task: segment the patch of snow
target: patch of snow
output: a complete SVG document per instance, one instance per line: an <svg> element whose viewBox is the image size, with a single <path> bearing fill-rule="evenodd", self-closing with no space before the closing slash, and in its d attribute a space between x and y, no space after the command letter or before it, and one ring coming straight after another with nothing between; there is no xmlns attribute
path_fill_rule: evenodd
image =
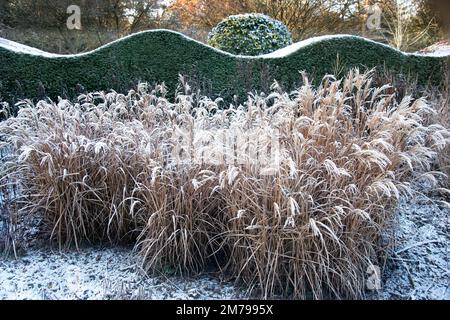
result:
<svg viewBox="0 0 450 320"><path fill-rule="evenodd" d="M246 59L277 59L286 57L305 47L309 46L313 44L332 39L345 38L359 39L360 40L370 42L396 51L404 55L413 56L428 56L431 54L425 53L405 53L388 45L365 38L357 36L344 34L313 37L296 43L268 54L256 56L235 55L210 46L187 36L179 32L165 29L156 29L139 32L129 35L111 42L94 50L88 52L76 54L56 54L50 53L5 39L0 38L0 46L8 50L18 53L47 57L47 58L80 57L93 53L140 34L149 33L156 33L163 32L180 36L189 42L193 42L223 55ZM446 54L442 53L444 57Z"/></svg>
<svg viewBox="0 0 450 320"><path fill-rule="evenodd" d="M85 248L80 251L58 253L37 247L33 247L17 260L0 260L0 299L162 299L167 300L190 299L247 299L247 295L229 283L222 283L216 278L205 276L194 278L167 277L163 275L157 277L149 276L139 268L139 261L131 252L130 248ZM402 200L399 206L397 223L395 227L395 244L390 255L382 277L382 288L377 292L368 292L368 299L386 300L397 299L417 299L450 300L449 265L449 245L450 241L448 231L450 210L440 202L420 195L412 200Z"/></svg>
<svg viewBox="0 0 450 320"><path fill-rule="evenodd" d="M398 226L395 230L395 239L396 245L391 254L385 271L381 290L368 298L386 300L390 299L433 300L450 300L449 246L450 242L448 231L450 211L446 206L439 202L424 196L419 196L412 200L401 202L398 211Z"/></svg>
<svg viewBox="0 0 450 320"><path fill-rule="evenodd" d="M356 39L368 42L382 46L398 52L399 53L408 56L432 56L441 57L445 56L450 55L450 51L445 51L445 50L440 53L435 55L432 53L407 53L399 50L386 44L382 43L366 38L358 36L353 35L341 34L336 35L329 35L314 37L298 42L286 47L265 55L259 56L265 58L283 58L295 53L299 50L306 47L320 42L327 41L333 39Z"/></svg>
<svg viewBox="0 0 450 320"><path fill-rule="evenodd" d="M442 46L440 47L436 50L431 52L423 53L421 54L423 55L437 57L441 57L450 56L450 45L446 45L448 46Z"/></svg>
<svg viewBox="0 0 450 320"><path fill-rule="evenodd" d="M21 44L16 42L1 38L0 40L5 40L7 41L0 41L0 47L4 47L4 48L17 53L28 54L37 56L41 56L49 58L69 58L80 57L88 55L99 51L105 48L112 46L117 43L127 40L137 35L149 33L155 33L164 32L170 34L174 34L182 37L187 41L196 43L200 45L208 47L218 53L223 54L228 56L248 58L254 58L254 57L234 55L216 48L211 47L199 41L189 37L181 33L172 30L164 29L153 29L134 33L108 43L95 49L91 51L75 54L56 54L43 51L30 47ZM1 44L4 42L5 45Z"/></svg>
<svg viewBox="0 0 450 320"><path fill-rule="evenodd" d="M129 248L87 248L77 252L69 252L61 253L53 252L48 249L34 249L17 260L0 260L0 300L19 300L61 299L76 300L131 299L170 300L193 299L195 300L216 299L226 300L244 298L244 294L228 283L222 283L217 279L205 276L193 279L163 276L151 277L138 267L138 260L131 255Z"/></svg>
<svg viewBox="0 0 450 320"><path fill-rule="evenodd" d="M23 53L33 55L37 55L47 57L51 57L55 55L38 49L33 47L32 47L12 41L4 38L0 38L0 47L4 48L11 51L18 53Z"/></svg>
<svg viewBox="0 0 450 320"><path fill-rule="evenodd" d="M430 56L441 57L450 56L450 40L442 40L430 46L419 51L419 53L424 54Z"/></svg>
<svg viewBox="0 0 450 320"><path fill-rule="evenodd" d="M335 39L352 37L354 36L346 35L329 35L327 36L323 36L313 37L293 44L281 49L275 51L271 53L260 56L260 57L267 58L283 58L288 56L294 53L303 48L322 41L326 41L331 39Z"/></svg>

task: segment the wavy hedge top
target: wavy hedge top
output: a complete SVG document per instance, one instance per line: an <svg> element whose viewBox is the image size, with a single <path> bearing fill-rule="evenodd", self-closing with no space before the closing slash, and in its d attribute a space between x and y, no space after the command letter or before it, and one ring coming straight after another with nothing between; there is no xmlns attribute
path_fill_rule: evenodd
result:
<svg viewBox="0 0 450 320"><path fill-rule="evenodd" d="M348 35L313 38L293 45L270 54L254 57L233 55L210 47L176 32L165 30L154 30L139 33L126 37L87 53L72 55L58 55L48 53L12 42L0 43L0 99L12 102L20 98L65 97L73 97L81 91L109 90L126 91L140 81L155 83L165 82L171 91L175 91L179 74L183 74L207 94L227 98L242 95L253 90L267 91L275 79L289 91L300 81L299 71L305 71L319 79L325 75L333 73L336 69L337 55L342 71L354 67L364 68L383 67L398 73L415 76L420 83L432 82L437 83L442 81L448 57L435 57L403 53L388 46L362 38Z"/></svg>

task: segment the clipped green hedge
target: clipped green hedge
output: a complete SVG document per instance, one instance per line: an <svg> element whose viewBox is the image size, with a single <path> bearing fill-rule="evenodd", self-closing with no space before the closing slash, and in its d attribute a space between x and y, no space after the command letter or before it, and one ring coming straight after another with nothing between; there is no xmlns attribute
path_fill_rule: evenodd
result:
<svg viewBox="0 0 450 320"><path fill-rule="evenodd" d="M392 71L417 76L419 83L437 83L443 80L446 58L406 55L389 47L357 37L347 36L315 41L279 58L266 56L250 57L235 56L209 47L175 32L164 30L155 30L140 33L124 38L86 54L71 56L48 57L14 52L0 46L0 99L11 102L24 98L36 99L47 95L54 100L58 96L74 98L80 90L92 91L113 89L120 92L125 92L138 82L160 83L165 82L172 95L177 86L179 74L184 74L193 83L206 94L231 98L235 95L244 96L247 92L256 90L267 91L271 83L276 80L287 90L293 89L300 81L299 71L305 71L320 80L324 75L333 73L336 68L336 59L339 54L339 62L347 69L354 67L367 68L382 66Z"/></svg>

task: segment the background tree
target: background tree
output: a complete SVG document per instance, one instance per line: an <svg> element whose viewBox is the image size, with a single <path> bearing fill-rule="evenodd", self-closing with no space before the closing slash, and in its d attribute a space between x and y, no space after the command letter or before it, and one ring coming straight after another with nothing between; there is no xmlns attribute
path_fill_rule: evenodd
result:
<svg viewBox="0 0 450 320"><path fill-rule="evenodd" d="M222 20L228 16L243 13L262 13L270 16L284 23L291 31L296 40L306 38L312 35L323 34L338 31L342 25L342 18L345 13L345 9L350 7L352 1L308 0L246 0L242 1L228 0L177 0L168 9L170 15L176 16L180 23L181 29L193 28L204 31L197 34L197 38L204 40L207 33L210 30ZM342 4L343 9L339 10L338 2Z"/></svg>
<svg viewBox="0 0 450 320"><path fill-rule="evenodd" d="M342 33L360 35L390 44L407 51L414 51L446 38L450 37L450 1L446 0L57 0L56 0L0 0L0 36L45 50L60 53L75 53L90 50L128 34L147 29L164 28L175 30L205 42L211 29L228 16L241 13L263 13L286 24L296 41L319 35ZM66 26L67 14L67 7L73 4L80 6L82 30L68 30ZM369 30L366 25L369 14L368 7L374 4L380 6L383 13L381 30ZM404 6L408 10L408 14L402 14Z"/></svg>
<svg viewBox="0 0 450 320"><path fill-rule="evenodd" d="M55 52L66 53L74 53L92 49L118 38L138 31L157 27L160 16L160 10L163 6L160 0L6 0L1 0L3 13L0 18L4 25L0 32L1 36L40 48ZM82 31L68 30L66 24L68 16L67 9L70 5L78 5L81 9Z"/></svg>
<svg viewBox="0 0 450 320"><path fill-rule="evenodd" d="M418 27L423 27L428 24L428 21L433 21L432 25L432 29L437 37L444 38L450 38L450 1L446 0L416 0L417 4L417 23Z"/></svg>

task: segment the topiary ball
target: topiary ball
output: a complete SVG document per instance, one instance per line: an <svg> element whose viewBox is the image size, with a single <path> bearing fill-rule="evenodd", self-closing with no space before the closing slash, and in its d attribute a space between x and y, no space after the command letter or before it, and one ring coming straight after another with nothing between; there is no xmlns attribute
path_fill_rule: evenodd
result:
<svg viewBox="0 0 450 320"><path fill-rule="evenodd" d="M217 25L208 35L208 45L236 55L248 55L253 56L270 53L277 50L292 44L292 36L287 27L281 22L262 14L243 14L228 17Z"/></svg>

